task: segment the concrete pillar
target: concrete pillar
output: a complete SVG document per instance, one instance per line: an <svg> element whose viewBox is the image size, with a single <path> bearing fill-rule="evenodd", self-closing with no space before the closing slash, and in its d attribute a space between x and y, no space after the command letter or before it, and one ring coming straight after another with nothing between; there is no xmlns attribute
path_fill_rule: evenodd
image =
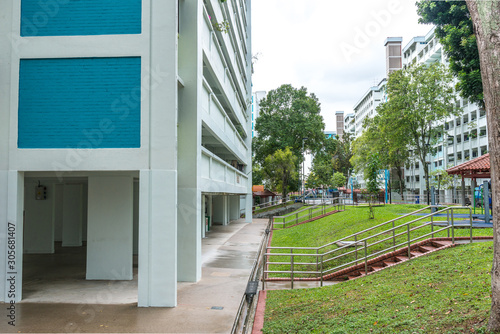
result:
<svg viewBox="0 0 500 334"><path fill-rule="evenodd" d="M133 183L133 178L125 176L89 176L88 181L88 192L89 196L88 207L87 265L86 278L90 280L95 279L120 280L129 280L133 279L132 264L132 253L133 249L132 231Z"/></svg>
<svg viewBox="0 0 500 334"><path fill-rule="evenodd" d="M82 225L82 241L87 241L87 237L88 217L88 184L82 184Z"/></svg>
<svg viewBox="0 0 500 334"><path fill-rule="evenodd" d="M0 301L4 301L8 303L12 301L19 302L22 298L23 240L23 221L24 199L24 176L22 172L12 171L0 171L0 209L0 219L2 219L0 226L0 237L1 245L5 246L0 248L0 264L2 265L0 273Z"/></svg>
<svg viewBox="0 0 500 334"><path fill-rule="evenodd" d="M209 220L209 229L211 229L211 227L213 224L213 196L209 195L208 198L208 203L207 201L208 209L208 216L210 217Z"/></svg>
<svg viewBox="0 0 500 334"><path fill-rule="evenodd" d="M47 254L54 253L54 221L53 217L54 199L53 184L41 183L41 185L47 187L47 199L41 200L37 200L35 196L35 192L38 185L38 181L32 181L25 184L24 191L25 218L24 235L25 246L24 253L41 254Z"/></svg>
<svg viewBox="0 0 500 334"><path fill-rule="evenodd" d="M139 244L138 246L139 230L139 184L138 180L134 180L133 189L133 254L136 255L138 254L138 250Z"/></svg>
<svg viewBox="0 0 500 334"><path fill-rule="evenodd" d="M213 217L214 223L215 223L223 225L228 225L227 204L226 196L220 196L213 196Z"/></svg>
<svg viewBox="0 0 500 334"><path fill-rule="evenodd" d="M254 194L250 193L246 195L245 202L246 200L245 209L245 222L247 223L251 223L252 221L252 213L253 199L253 195Z"/></svg>
<svg viewBox="0 0 500 334"><path fill-rule="evenodd" d="M83 219L82 215L83 199L83 188L82 184L64 184L63 187L62 220L62 247L77 247L82 246L82 223Z"/></svg>
<svg viewBox="0 0 500 334"><path fill-rule="evenodd" d="M177 299L177 213L176 208L177 204L175 190L177 186L177 176L175 171L147 171L140 171L139 220L139 265L138 288L138 306L143 307L176 307Z"/></svg>
<svg viewBox="0 0 500 334"><path fill-rule="evenodd" d="M485 219L485 223L490 223L490 207L489 200L490 192L488 180L483 182L484 201Z"/></svg>
<svg viewBox="0 0 500 334"><path fill-rule="evenodd" d="M464 178L462 175L461 185L462 189L461 194L461 205L464 206L466 205L466 197L465 182Z"/></svg>
<svg viewBox="0 0 500 334"><path fill-rule="evenodd" d="M232 220L238 220L240 217L240 197L239 195L237 196L230 196L228 197L229 203L229 219Z"/></svg>
<svg viewBox="0 0 500 334"><path fill-rule="evenodd" d="M64 195L63 184L55 184L54 187L54 241L58 242L62 242L63 238L62 234L63 232L63 203Z"/></svg>
<svg viewBox="0 0 500 334"><path fill-rule="evenodd" d="M178 6L192 1L144 1L143 10L151 20L143 32L149 44L146 51L147 56L143 58L143 66L148 66L148 72L155 74L150 76L146 74L143 78L141 88L142 118L147 127L142 136L141 145L149 150L149 166L140 172L139 187L139 248L138 305L142 307L174 307L177 303L177 188L178 121L178 58L184 58L174 46L179 44L177 18Z"/></svg>
<svg viewBox="0 0 500 334"><path fill-rule="evenodd" d="M471 188L472 192L471 201L471 205L475 206L477 204L476 201L477 201L475 197L475 190L477 186L477 182L476 179L472 179L471 182Z"/></svg>
<svg viewBox="0 0 500 334"><path fill-rule="evenodd" d="M201 192L200 188L201 170L201 135L202 131L201 112L201 94L203 74L203 56L201 46L202 30L202 24L194 24L190 22L203 22L203 6L201 1L184 1L179 3L180 9L179 18L182 35L178 45L180 57L179 58L179 75L184 82L184 87L179 89L178 102L179 113L178 118L178 180L178 281L197 282L201 277L201 245L202 233L200 225L202 218Z"/></svg>
<svg viewBox="0 0 500 334"><path fill-rule="evenodd" d="M207 196L202 194L201 205L202 210L201 219L201 227L200 225L201 231L201 237L204 238L206 237L206 221L205 223L206 217L205 219L207 212Z"/></svg>

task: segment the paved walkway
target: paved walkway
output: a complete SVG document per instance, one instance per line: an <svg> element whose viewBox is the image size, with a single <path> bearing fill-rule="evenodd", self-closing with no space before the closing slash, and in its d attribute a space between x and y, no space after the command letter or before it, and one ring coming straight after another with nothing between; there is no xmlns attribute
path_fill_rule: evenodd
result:
<svg viewBox="0 0 500 334"><path fill-rule="evenodd" d="M238 307L245 290L249 274L264 231L267 224L267 219L255 219L251 225L240 221L234 222L227 226L215 226L203 241L203 260L202 279L197 283L178 283L178 306L174 308L138 308L136 302L116 304L79 303L64 301L64 291L59 291L56 297L60 302L43 302L50 294L31 295L26 301L16 304L16 327L7 325L6 306L0 302L0 333L52 333L59 332L106 333L119 332L144 333L226 333L230 332ZM115 282L102 282L100 289L117 294L126 289L118 284L111 289ZM73 298L74 291L66 290L68 298ZM85 280L80 280L80 289L85 289ZM129 290L126 295L130 296Z"/></svg>

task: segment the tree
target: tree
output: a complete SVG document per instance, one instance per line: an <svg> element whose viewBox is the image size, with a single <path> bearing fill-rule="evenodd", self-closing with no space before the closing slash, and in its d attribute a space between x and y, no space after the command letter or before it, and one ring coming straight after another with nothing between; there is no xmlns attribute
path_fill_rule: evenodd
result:
<svg viewBox="0 0 500 334"><path fill-rule="evenodd" d="M487 120L490 157L490 168L492 187L492 197L494 244L494 253L492 271L492 302L488 330L494 332L500 332L500 228L498 219L500 212L500 185L499 181L500 173L500 136L500 60L500 1L479 1L467 0L467 6L471 15L478 48Z"/></svg>
<svg viewBox="0 0 500 334"><path fill-rule="evenodd" d="M293 154L289 147L284 150L277 150L273 155L269 155L265 160L263 166L263 172L264 176L269 183L272 189L281 192L283 202L285 202L289 191L290 182L297 177L296 163L298 159Z"/></svg>
<svg viewBox="0 0 500 334"><path fill-rule="evenodd" d="M406 134L401 132L399 128L393 128L391 117L395 116L383 110L389 105L382 104L377 107L378 114L373 118L366 118L363 125L364 129L363 134L353 142L353 156L350 162L354 165L357 172L362 172L370 162L369 158L372 153L379 153L380 162L382 167L388 169L394 168L398 177L397 188L399 193L403 196L404 188L404 181L402 169L408 157L408 143L406 138Z"/></svg>
<svg viewBox="0 0 500 334"><path fill-rule="evenodd" d="M453 79L451 74L442 64L432 63L431 65L421 64L393 72L389 77L387 87L388 101L377 108L381 119L381 124L385 124L381 128L388 141L397 143L398 147L408 147L412 149L424 168L425 177L428 181L429 167L426 161L428 154L433 154L435 150L433 146L439 139L443 131L442 126L435 125L449 116L459 114L456 105L456 95L452 85ZM426 182L426 188L429 193L429 182Z"/></svg>
<svg viewBox="0 0 500 334"><path fill-rule="evenodd" d="M445 54L448 58L451 70L458 78L457 88L460 92L462 97L476 103L483 105L483 92L479 56L476 39L470 14L465 1L436 1L422 0L417 2L417 11L420 16L419 22L435 24L436 28L435 33L443 47Z"/></svg>
<svg viewBox="0 0 500 334"><path fill-rule="evenodd" d="M258 164L254 162L253 161L252 168L252 184L255 185L263 185L263 172L262 167Z"/></svg>
<svg viewBox="0 0 500 334"><path fill-rule="evenodd" d="M278 150L284 150L288 147L294 156L298 157L297 164L301 163L303 159L303 150L315 152L320 148L324 137L324 125L323 118L320 114L320 104L317 98L313 93L308 94L306 88L297 89L289 85L283 85L276 89L269 91L267 95L260 103L260 114L256 121L255 129L260 135L253 139L253 150L255 155L255 159L258 163L263 164L266 157L273 154Z"/></svg>
<svg viewBox="0 0 500 334"><path fill-rule="evenodd" d="M334 155L332 159L333 165L334 170L343 173L347 180L348 180L353 170L353 166L350 161L353 155L351 146L352 142L352 135L349 133L344 133L341 139L337 141L336 149ZM346 185L347 188L347 182Z"/></svg>
<svg viewBox="0 0 500 334"><path fill-rule="evenodd" d="M337 140L333 138L325 138L323 142L322 147L314 156L312 163L311 171L317 176L317 184L323 186L327 186L331 184L331 180L334 170L333 166L332 159L336 150Z"/></svg>
<svg viewBox="0 0 500 334"><path fill-rule="evenodd" d="M334 188L337 188L345 185L347 181L347 179L344 174L336 171L332 178L332 184Z"/></svg>
<svg viewBox="0 0 500 334"><path fill-rule="evenodd" d="M367 187L366 190L369 196L369 219L374 219L374 213L372 204L373 196L377 196L380 190L379 173L380 167L381 165L379 155L378 153L372 153L370 156L369 161L364 171L364 179L365 177Z"/></svg>

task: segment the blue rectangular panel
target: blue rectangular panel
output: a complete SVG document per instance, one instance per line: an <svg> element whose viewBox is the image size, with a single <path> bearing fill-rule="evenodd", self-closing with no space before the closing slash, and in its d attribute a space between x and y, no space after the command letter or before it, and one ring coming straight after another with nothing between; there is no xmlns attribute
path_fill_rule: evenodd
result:
<svg viewBox="0 0 500 334"><path fill-rule="evenodd" d="M141 34L141 24L142 0L21 0L21 36L61 36L94 35L133 34Z"/></svg>
<svg viewBox="0 0 500 334"><path fill-rule="evenodd" d="M18 148L76 148L87 149L110 148L140 148L141 64L141 57L121 57L119 58L82 58L60 59L24 59L20 61L18 126Z"/></svg>

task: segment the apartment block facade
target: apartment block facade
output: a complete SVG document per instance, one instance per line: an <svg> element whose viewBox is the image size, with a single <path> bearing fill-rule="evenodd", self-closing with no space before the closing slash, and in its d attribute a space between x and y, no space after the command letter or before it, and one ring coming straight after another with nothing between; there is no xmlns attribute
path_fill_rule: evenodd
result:
<svg viewBox="0 0 500 334"><path fill-rule="evenodd" d="M201 240L205 235L208 223L226 224L240 217L240 199L245 197L247 222L251 222L251 23L251 0L167 0L99 0L71 1L1 0L0 5L0 35L9 37L0 40L0 245L10 244L15 254L15 267L7 261L7 247L0 247L0 301L10 302L6 277L15 275L15 301L22 300L23 276L22 272L23 254L51 254L57 241L64 247L86 246L86 280L130 280L133 276L133 256L138 255L138 306L173 307L177 302L177 281L196 282L201 278Z"/></svg>

